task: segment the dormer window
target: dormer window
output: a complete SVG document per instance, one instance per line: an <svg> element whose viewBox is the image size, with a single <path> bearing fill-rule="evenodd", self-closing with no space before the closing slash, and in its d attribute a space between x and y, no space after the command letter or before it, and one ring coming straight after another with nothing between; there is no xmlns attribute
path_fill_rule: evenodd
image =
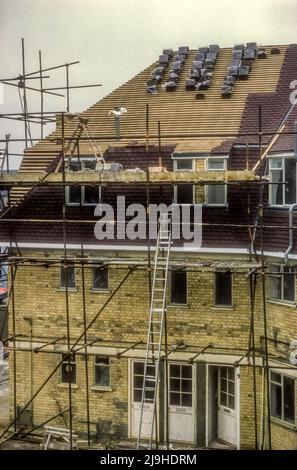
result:
<svg viewBox="0 0 297 470"><path fill-rule="evenodd" d="M297 202L296 193L296 160L294 156L275 156L269 158L269 166L271 182L269 189L269 202L271 206L286 206Z"/></svg>
<svg viewBox="0 0 297 470"><path fill-rule="evenodd" d="M65 188L66 204L70 206L79 206L80 204L84 206L95 206L99 203L100 199L101 188L97 185L91 186L84 186L72 185ZM83 157L79 159L71 159L68 166L68 170L74 172L78 171L82 171L95 170L97 161L93 158Z"/></svg>
<svg viewBox="0 0 297 470"><path fill-rule="evenodd" d="M225 206L227 202L227 184L211 184L205 186L205 201L207 205L212 206ZM227 168L227 162L226 158L221 158L211 157L206 160L205 169L208 171L225 171Z"/></svg>
<svg viewBox="0 0 297 470"><path fill-rule="evenodd" d="M179 184L174 186L174 203L182 205L189 204L194 204L195 200L195 186L192 184ZM174 171L194 171L194 159L183 158L181 159L174 159Z"/></svg>

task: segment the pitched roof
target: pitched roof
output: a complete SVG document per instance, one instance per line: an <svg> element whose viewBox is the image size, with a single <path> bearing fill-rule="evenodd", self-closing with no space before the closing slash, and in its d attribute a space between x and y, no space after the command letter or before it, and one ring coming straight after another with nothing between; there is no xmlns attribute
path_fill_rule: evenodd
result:
<svg viewBox="0 0 297 470"><path fill-rule="evenodd" d="M267 52L267 59L256 59L254 63L248 80L237 81L231 99L222 99L220 90L232 55L232 48L222 48L215 65L211 87L204 91L205 99L201 100L195 100L196 91L185 91L185 82L196 51L191 50L186 60L177 89L173 92L165 92L158 85L158 95L147 94L146 85L157 63L153 64L107 96L80 114L90 119L89 126L91 133L95 136L115 136L114 116L108 116L109 111L117 106L124 106L128 111L121 119L121 133L129 139L122 142L122 146L129 142L136 135L144 135L146 127L146 104L149 104L149 126L151 135L157 135L157 121L161 122L161 133L166 136L182 134L185 138L162 138L162 143L177 144L176 151L210 152L227 139L216 136L220 134L235 133L239 131L247 98L250 93L272 93L276 90L287 47L279 45L280 54L276 55L270 53L272 46L266 46ZM62 134L60 125L53 134L26 151L25 156L20 167L20 171L44 171L60 148L53 139ZM71 121L65 125L65 135L70 136L75 126L75 122ZM103 151L116 143L113 139L107 139L100 143ZM189 136L194 133L207 134L208 137L194 139ZM82 142L80 152L84 152L85 147ZM151 143L157 140L150 139Z"/></svg>

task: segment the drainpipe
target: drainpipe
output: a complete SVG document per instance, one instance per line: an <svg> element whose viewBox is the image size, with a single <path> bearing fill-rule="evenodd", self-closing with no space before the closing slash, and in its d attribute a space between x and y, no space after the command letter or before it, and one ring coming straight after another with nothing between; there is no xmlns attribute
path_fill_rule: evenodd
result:
<svg viewBox="0 0 297 470"><path fill-rule="evenodd" d="M284 256L285 260L285 263L288 264L289 257L289 253L290 253L293 247L293 212L296 207L297 209L297 203L296 203L289 205L289 245L286 251Z"/></svg>

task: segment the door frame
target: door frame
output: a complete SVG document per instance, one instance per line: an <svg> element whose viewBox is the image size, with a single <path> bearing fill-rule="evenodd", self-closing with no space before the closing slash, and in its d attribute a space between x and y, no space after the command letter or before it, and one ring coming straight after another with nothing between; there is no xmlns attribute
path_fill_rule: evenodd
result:
<svg viewBox="0 0 297 470"><path fill-rule="evenodd" d="M205 392L206 394L206 404L205 411L206 409L205 424L206 422L205 431L205 440L207 448L210 444L208 430L209 432L209 378L210 376L209 371L209 367L217 367L215 368L224 367L234 367L234 363L228 363L230 364L222 363L212 363L210 364L206 364L206 388ZM235 367L235 390L236 396L235 394L236 417L236 434L237 436L236 449L240 451L240 367Z"/></svg>

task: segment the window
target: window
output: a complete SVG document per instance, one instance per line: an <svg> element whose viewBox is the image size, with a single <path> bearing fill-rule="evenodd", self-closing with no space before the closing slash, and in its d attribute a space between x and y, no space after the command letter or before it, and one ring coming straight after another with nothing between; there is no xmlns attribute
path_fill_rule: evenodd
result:
<svg viewBox="0 0 297 470"><path fill-rule="evenodd" d="M295 424L295 379L275 372L271 370L270 374L271 414L273 417L292 424Z"/></svg>
<svg viewBox="0 0 297 470"><path fill-rule="evenodd" d="M69 266L66 268L65 269L62 265L60 273L60 287L61 289L65 289L65 276L66 278L67 288L70 289L75 289L76 285L75 278L75 267L73 266Z"/></svg>
<svg viewBox="0 0 297 470"><path fill-rule="evenodd" d="M95 356L94 363L94 386L97 387L110 387L110 358L105 356Z"/></svg>
<svg viewBox="0 0 297 470"><path fill-rule="evenodd" d="M70 354L70 362L69 360L69 356L68 354L64 354L62 355L61 376L61 382L63 383L67 383L76 384L76 358L74 354Z"/></svg>
<svg viewBox="0 0 297 470"><path fill-rule="evenodd" d="M220 389L219 398L219 404L230 409L235 410L235 371L233 367L219 367L219 385Z"/></svg>
<svg viewBox="0 0 297 470"><path fill-rule="evenodd" d="M205 190L205 196L206 204L215 206L226 205L227 201L227 185L223 184L212 184L210 185L206 185ZM211 171L222 171L226 170L226 159L222 158L211 158L213 157L207 159L206 164L206 170Z"/></svg>
<svg viewBox="0 0 297 470"><path fill-rule="evenodd" d="M100 202L101 192L101 187L97 186L66 186L66 203L69 205L73 205L77 206L81 204L86 205L92 206L96 205ZM69 162L69 171L76 171L95 170L97 161L94 159L85 159L83 158L78 161L73 159Z"/></svg>
<svg viewBox="0 0 297 470"><path fill-rule="evenodd" d="M173 406L192 407L192 366L175 364L169 364L170 384L170 405Z"/></svg>
<svg viewBox="0 0 297 470"><path fill-rule="evenodd" d="M174 202L177 204L194 204L194 197L195 189L194 185L190 184L178 184L180 185L175 185L174 190ZM174 171L193 171L193 166L194 160L190 159L175 159L174 162Z"/></svg>
<svg viewBox="0 0 297 470"><path fill-rule="evenodd" d="M93 268L92 290L104 290L108 289L108 267L106 266L104 267L97 267Z"/></svg>
<svg viewBox="0 0 297 470"><path fill-rule="evenodd" d="M141 402L142 396L144 377L144 362L133 362L133 402ZM154 381L155 373L155 364L147 364L147 374L146 383L145 398L147 402L152 400L154 397L154 393L155 379Z"/></svg>
<svg viewBox="0 0 297 470"><path fill-rule="evenodd" d="M284 265L272 264L270 267L270 277L269 275L270 285L269 293L271 299L274 300L289 302L295 302L295 269L296 268Z"/></svg>
<svg viewBox="0 0 297 470"><path fill-rule="evenodd" d="M215 306L232 306L232 274L230 270L220 269L215 271Z"/></svg>
<svg viewBox="0 0 297 470"><path fill-rule="evenodd" d="M296 161L294 157L285 158L275 157L270 157L269 161L270 175L271 179L270 192L270 204L274 206L282 206L291 204L296 202Z"/></svg>
<svg viewBox="0 0 297 470"><path fill-rule="evenodd" d="M171 274L171 303L176 304L187 304L187 275L186 271L172 271Z"/></svg>

